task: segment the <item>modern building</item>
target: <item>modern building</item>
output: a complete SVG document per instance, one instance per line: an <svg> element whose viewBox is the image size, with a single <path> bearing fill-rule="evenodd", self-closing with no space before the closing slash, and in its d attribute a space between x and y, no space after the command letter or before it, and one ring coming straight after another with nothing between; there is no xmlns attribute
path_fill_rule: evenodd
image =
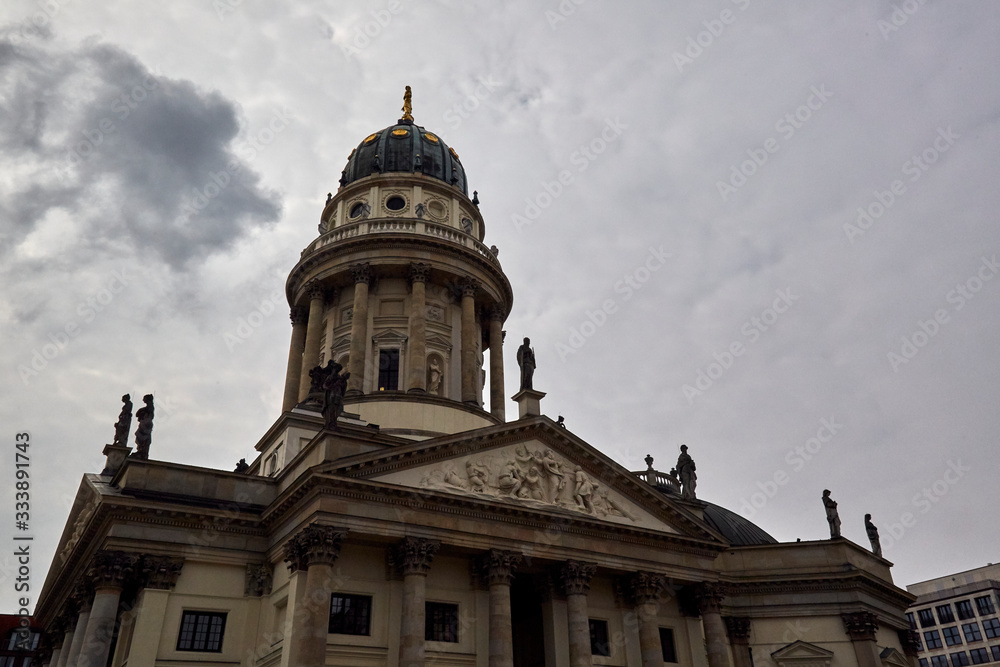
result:
<svg viewBox="0 0 1000 667"><path fill-rule="evenodd" d="M0 667L30 667L37 666L37 651L42 631L34 625L31 618L12 614L0 614Z"/></svg>
<svg viewBox="0 0 1000 667"><path fill-rule="evenodd" d="M917 667L905 610L914 597L892 584L889 562L844 538L783 544L734 512L695 497L693 478L653 469L630 472L541 411L544 394L532 387L529 361L516 384L517 417L505 413L504 328L514 297L495 250L485 245L486 226L458 153L436 134L414 123L407 100L403 119L361 140L320 214L319 233L293 265L286 286L292 325L283 407L256 445L253 461L229 471L155 460L157 447L108 445L106 469L83 476L35 614L49 635L43 663L51 667L229 665L269 667L372 666L580 667L585 665L721 667Z"/></svg>
<svg viewBox="0 0 1000 667"><path fill-rule="evenodd" d="M991 565L906 586L909 592L918 596L906 614L911 628L919 633L920 644L918 650L920 667L963 667L991 662L1000 662L1000 618L997 613L1000 608L1000 565Z"/></svg>

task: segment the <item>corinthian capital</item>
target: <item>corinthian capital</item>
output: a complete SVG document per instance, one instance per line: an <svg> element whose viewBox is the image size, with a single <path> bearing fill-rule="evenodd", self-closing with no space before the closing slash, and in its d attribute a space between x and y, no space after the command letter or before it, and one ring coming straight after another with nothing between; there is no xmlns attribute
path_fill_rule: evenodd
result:
<svg viewBox="0 0 1000 667"><path fill-rule="evenodd" d="M365 283L370 284L372 279L372 273L370 264L366 262L351 265L349 268L351 272L353 281L356 283L364 282Z"/></svg>
<svg viewBox="0 0 1000 667"><path fill-rule="evenodd" d="M850 637L852 641L875 640L878 628L877 617L872 612L855 612L851 613L842 614L842 619L844 623L846 632Z"/></svg>
<svg viewBox="0 0 1000 667"><path fill-rule="evenodd" d="M284 552L284 558L291 572L308 569L311 564L333 564L339 556L340 545L346 534L346 530L330 526L311 524L292 537L285 545Z"/></svg>
<svg viewBox="0 0 1000 667"><path fill-rule="evenodd" d="M558 572L559 579L566 595L579 594L586 594L589 589L589 583L596 571L596 564L573 560L569 560L561 566Z"/></svg>
<svg viewBox="0 0 1000 667"><path fill-rule="evenodd" d="M398 570L403 574L419 574L426 575L435 556L440 546L440 541L410 537L405 537L397 546L393 554L393 560Z"/></svg>
<svg viewBox="0 0 1000 667"><path fill-rule="evenodd" d="M666 585L666 578L662 575L654 573L640 571L633 574L626 580L628 595L632 603L637 605L649 602L655 602L659 600Z"/></svg>
<svg viewBox="0 0 1000 667"><path fill-rule="evenodd" d="M99 588L114 587L121 588L136 575L136 567L140 559L139 554L120 551L103 550L96 553L88 573L95 589Z"/></svg>
<svg viewBox="0 0 1000 667"><path fill-rule="evenodd" d="M478 564L484 580L491 586L495 584L511 585L514 576L514 572L520 565L522 561L522 555L515 552L491 549L479 557Z"/></svg>

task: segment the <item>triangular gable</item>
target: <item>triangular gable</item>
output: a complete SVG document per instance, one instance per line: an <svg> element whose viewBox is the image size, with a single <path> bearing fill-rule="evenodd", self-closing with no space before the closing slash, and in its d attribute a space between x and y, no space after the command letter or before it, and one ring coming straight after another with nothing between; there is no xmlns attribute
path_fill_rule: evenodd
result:
<svg viewBox="0 0 1000 667"><path fill-rule="evenodd" d="M779 649L771 654L778 667L830 667L834 653L817 645L799 640Z"/></svg>
<svg viewBox="0 0 1000 667"><path fill-rule="evenodd" d="M881 662L884 667L910 667L910 662L901 652L894 648L890 647L885 647L880 653Z"/></svg>
<svg viewBox="0 0 1000 667"><path fill-rule="evenodd" d="M400 448L337 462L336 472L386 483L435 491L531 510L568 513L582 519L590 518L635 528L648 529L699 540L722 541L716 533L679 506L592 447L546 417L535 417L498 426L424 441Z"/></svg>

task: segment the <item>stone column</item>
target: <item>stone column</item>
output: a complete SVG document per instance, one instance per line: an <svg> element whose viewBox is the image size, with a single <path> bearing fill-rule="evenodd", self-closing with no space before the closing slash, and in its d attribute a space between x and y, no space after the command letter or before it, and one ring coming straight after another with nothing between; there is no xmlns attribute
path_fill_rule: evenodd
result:
<svg viewBox="0 0 1000 667"><path fill-rule="evenodd" d="M306 336L306 324L308 320L308 311L300 307L294 307L289 311L292 324L292 333L286 370L286 379L284 391L282 411L286 412L292 409L299 401L300 387Z"/></svg>
<svg viewBox="0 0 1000 667"><path fill-rule="evenodd" d="M62 613L66 616L61 616L63 625L67 628L64 634L58 659L57 661L54 655L50 663L53 667L65 667L68 660L68 654L75 635L75 622L69 619L71 610L67 609Z"/></svg>
<svg viewBox="0 0 1000 667"><path fill-rule="evenodd" d="M490 381L490 408L493 415L503 421L505 420L505 393L504 386L503 353L502 349L504 334L502 330L503 316L503 310L501 306L497 305L490 309L489 317Z"/></svg>
<svg viewBox="0 0 1000 667"><path fill-rule="evenodd" d="M423 667L425 663L425 599L426 577L434 556L439 549L440 543L435 540L407 537L397 546L392 558L403 577L403 592L401 626L398 667Z"/></svg>
<svg viewBox="0 0 1000 667"><path fill-rule="evenodd" d="M351 375L348 381L347 395L363 395L368 337L368 308L369 286L372 279L372 272L369 263L363 263L350 266L355 286L353 308L352 313L349 366L348 370Z"/></svg>
<svg viewBox="0 0 1000 667"><path fill-rule="evenodd" d="M92 578L95 592L90 616L80 654L74 667L102 667L106 665L116 623L121 592L126 582L133 577L140 558L138 554L128 553L120 551L102 551L95 553L94 562L89 573Z"/></svg>
<svg viewBox="0 0 1000 667"><path fill-rule="evenodd" d="M876 635L878 626L876 614L869 612L842 613L842 617L846 631L850 638L854 649L859 667L881 667L880 653L876 643Z"/></svg>
<svg viewBox="0 0 1000 667"><path fill-rule="evenodd" d="M476 328L475 295L479 284L474 278L465 278L459 284L462 293L461 308L461 394L463 403L471 403L478 405L477 394L477 383L479 379L479 369L477 364L476 345Z"/></svg>
<svg viewBox="0 0 1000 667"><path fill-rule="evenodd" d="M647 572L636 572L627 580L627 589L635 610L638 625L639 641L642 667L662 667L663 662L658 620L659 602L667 580L663 575Z"/></svg>
<svg viewBox="0 0 1000 667"><path fill-rule="evenodd" d="M695 598L701 616L706 645L708 662L709 667L731 667L728 650L725 625L721 616L721 603L725 596L725 591L720 585L709 582L705 582L698 585L695 591Z"/></svg>
<svg viewBox="0 0 1000 667"><path fill-rule="evenodd" d="M143 638L158 636L163 626L170 592L174 588L180 575L184 562L182 558L172 558L160 556L148 556L142 559L140 580L141 590L138 595L132 631L133 640L128 657L128 664L143 667L155 665L158 648L157 642L142 641Z"/></svg>
<svg viewBox="0 0 1000 667"><path fill-rule="evenodd" d="M522 561L522 556L514 552L492 549L480 557L478 565L484 579L489 587L489 667L513 667L513 645L511 611L510 588L516 569Z"/></svg>
<svg viewBox="0 0 1000 667"><path fill-rule="evenodd" d="M750 618L746 617L725 617L724 620L733 654L734 667L753 667L750 654L749 635L750 637L751 623Z"/></svg>
<svg viewBox="0 0 1000 667"><path fill-rule="evenodd" d="M288 664L298 667L321 667L325 664L330 612L332 567L339 555L341 543L346 535L346 530L325 525L311 524L300 531L287 542L284 549L284 557L291 573L306 569L306 583L301 608L287 610L293 616L291 632L284 644L285 650L289 652Z"/></svg>
<svg viewBox="0 0 1000 667"><path fill-rule="evenodd" d="M72 631L64 642L62 660L62 664L66 667L76 664L83 642L90 615L93 596L93 588L86 581L77 585L71 596L71 605L77 616L70 626Z"/></svg>
<svg viewBox="0 0 1000 667"><path fill-rule="evenodd" d="M899 641L904 653L912 667L918 667L919 663L919 655L920 637L917 631L910 629L897 630Z"/></svg>
<svg viewBox="0 0 1000 667"><path fill-rule="evenodd" d="M426 304L425 289L430 269L429 265L421 263L412 263L410 267L410 281L412 286L411 305L409 320L408 372L407 391L417 393L425 393L426 389Z"/></svg>
<svg viewBox="0 0 1000 667"><path fill-rule="evenodd" d="M567 599L567 613L569 640L570 667L592 667L592 661L587 594L590 580L596 571L596 564L570 560L559 569L559 577Z"/></svg>
<svg viewBox="0 0 1000 667"><path fill-rule="evenodd" d="M298 393L298 401L302 401L308 396L311 383L309 372L319 364L319 347L322 334L322 320L325 297L325 292L319 285L314 283L307 287L307 295L309 299L308 320L306 328L306 334L300 369L300 377Z"/></svg>
<svg viewBox="0 0 1000 667"><path fill-rule="evenodd" d="M69 644L66 656L65 663L66 667L76 667L81 651L85 637L91 611L91 606L92 602L88 600L87 602L81 605L80 611L75 625L76 631L73 637L73 641Z"/></svg>

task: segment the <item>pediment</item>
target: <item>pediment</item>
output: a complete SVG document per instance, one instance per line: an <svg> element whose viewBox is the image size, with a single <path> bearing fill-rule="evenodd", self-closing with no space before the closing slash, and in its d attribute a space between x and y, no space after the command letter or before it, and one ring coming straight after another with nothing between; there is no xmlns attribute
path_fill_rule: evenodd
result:
<svg viewBox="0 0 1000 667"><path fill-rule="evenodd" d="M780 667L828 667L831 663L834 653L817 645L800 640L798 640L779 649L771 654L776 664Z"/></svg>
<svg viewBox="0 0 1000 667"><path fill-rule="evenodd" d="M352 477L419 489L435 494L447 494L471 503L492 502L506 510L551 515L558 514L567 519L619 525L623 528L654 531L686 540L721 543L725 539L701 521L689 509L647 484L599 451L546 417L535 418L424 441L390 451L343 459L332 471Z"/></svg>
<svg viewBox="0 0 1000 667"><path fill-rule="evenodd" d="M880 658L883 666L888 667L910 667L910 664L908 660L901 652L894 648L890 647L885 647L880 653Z"/></svg>
<svg viewBox="0 0 1000 667"><path fill-rule="evenodd" d="M426 346L429 348L435 348L447 351L452 350L452 343L450 339L437 335L428 335L426 342Z"/></svg>
<svg viewBox="0 0 1000 667"><path fill-rule="evenodd" d="M389 329L372 336L372 341L377 344L396 344L405 343L408 339L407 335L394 329Z"/></svg>

